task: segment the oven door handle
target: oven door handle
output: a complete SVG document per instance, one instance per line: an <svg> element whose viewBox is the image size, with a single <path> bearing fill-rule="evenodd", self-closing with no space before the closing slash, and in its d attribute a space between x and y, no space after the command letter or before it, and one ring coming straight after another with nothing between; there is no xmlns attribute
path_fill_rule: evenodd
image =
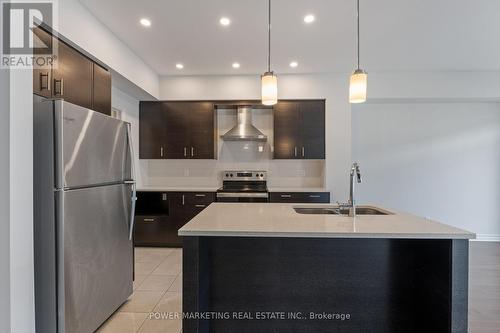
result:
<svg viewBox="0 0 500 333"><path fill-rule="evenodd" d="M217 198L268 198L268 194L267 192L259 193L251 193L231 192L220 192L218 193L217 194Z"/></svg>

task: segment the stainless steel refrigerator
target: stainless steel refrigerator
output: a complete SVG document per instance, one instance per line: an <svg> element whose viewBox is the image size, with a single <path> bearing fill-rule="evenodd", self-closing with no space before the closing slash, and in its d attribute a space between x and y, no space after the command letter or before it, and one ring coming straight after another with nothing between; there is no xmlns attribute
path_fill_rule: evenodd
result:
<svg viewBox="0 0 500 333"><path fill-rule="evenodd" d="M126 301L133 291L133 245L132 238L135 202L135 183L130 125L120 120L59 100L49 100L34 96L34 223L35 291L36 333L92 333Z"/></svg>

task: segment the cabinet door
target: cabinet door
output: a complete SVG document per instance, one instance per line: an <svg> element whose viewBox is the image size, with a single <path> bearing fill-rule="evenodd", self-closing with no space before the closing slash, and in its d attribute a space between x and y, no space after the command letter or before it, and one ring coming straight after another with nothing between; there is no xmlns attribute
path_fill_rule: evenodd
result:
<svg viewBox="0 0 500 333"><path fill-rule="evenodd" d="M274 107L274 159L292 159L299 158L299 109L296 102L292 101L279 101Z"/></svg>
<svg viewBox="0 0 500 333"><path fill-rule="evenodd" d="M109 115L111 115L111 75L109 71L102 67L94 63L93 66L93 110Z"/></svg>
<svg viewBox="0 0 500 333"><path fill-rule="evenodd" d="M171 225L169 238L172 239L173 245L178 246L182 246L182 237L178 236L178 230L188 222L189 216L187 208L187 198L186 193L180 192L169 192L169 209L170 215L169 217Z"/></svg>
<svg viewBox="0 0 500 333"><path fill-rule="evenodd" d="M63 42L54 38L52 43L58 43L58 56L54 63L54 67L52 71L53 80L52 81L52 97L57 98L62 98L66 101L86 108L92 109L93 64L93 62Z"/></svg>
<svg viewBox="0 0 500 333"><path fill-rule="evenodd" d="M212 103L208 102L191 102L187 108L187 112L184 114L189 125L189 135L190 141L189 154L189 158L198 159L215 159L215 127L214 108Z"/></svg>
<svg viewBox="0 0 500 333"><path fill-rule="evenodd" d="M317 101L298 101L300 121L300 131L301 135L299 151L300 158L309 159L325 159L325 101L315 100Z"/></svg>
<svg viewBox="0 0 500 333"><path fill-rule="evenodd" d="M166 122L164 110L162 108L160 103L154 102L140 102L139 121L139 159L161 159L166 158L166 127L165 122Z"/></svg>
<svg viewBox="0 0 500 333"><path fill-rule="evenodd" d="M36 61L33 70L33 93L44 97L49 98L52 96L51 87L52 75L50 67L46 68L37 68ZM52 37L49 33L42 29L37 27L32 30L35 36L34 41L34 46L35 48L33 52L35 56L40 53L37 48L49 47L50 49L52 46Z"/></svg>
<svg viewBox="0 0 500 333"><path fill-rule="evenodd" d="M189 127L195 122L191 120L191 110L188 102L163 102L161 104L165 114L166 140L166 158L171 159L188 159L191 153Z"/></svg>

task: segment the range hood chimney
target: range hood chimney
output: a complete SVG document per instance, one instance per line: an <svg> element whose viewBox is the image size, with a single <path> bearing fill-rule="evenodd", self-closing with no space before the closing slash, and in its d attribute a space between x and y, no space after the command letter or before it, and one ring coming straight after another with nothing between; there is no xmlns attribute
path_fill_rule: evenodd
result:
<svg viewBox="0 0 500 333"><path fill-rule="evenodd" d="M239 106L237 110L237 116L238 122L236 126L223 135L221 135L221 138L226 141L256 141L263 142L267 141L267 136L257 129L252 123L252 108L247 106Z"/></svg>

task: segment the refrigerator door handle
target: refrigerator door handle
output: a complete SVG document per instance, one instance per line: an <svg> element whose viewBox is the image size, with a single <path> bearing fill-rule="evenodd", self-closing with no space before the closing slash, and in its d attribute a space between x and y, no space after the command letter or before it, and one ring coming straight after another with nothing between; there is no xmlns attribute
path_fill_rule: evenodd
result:
<svg viewBox="0 0 500 333"><path fill-rule="evenodd" d="M124 183L132 185L131 206L129 226L129 240L132 240L134 228L135 212L136 202L137 198L136 193L136 178L135 169L134 154L132 138L131 131L131 124L127 122L126 126L127 130L127 136L130 156L131 170L131 176L132 180Z"/></svg>

